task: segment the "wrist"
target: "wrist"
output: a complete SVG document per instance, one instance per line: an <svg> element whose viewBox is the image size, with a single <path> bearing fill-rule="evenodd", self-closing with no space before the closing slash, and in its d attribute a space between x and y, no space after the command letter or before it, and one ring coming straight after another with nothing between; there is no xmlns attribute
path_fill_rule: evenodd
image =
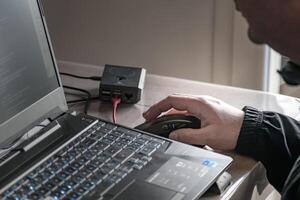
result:
<svg viewBox="0 0 300 200"><path fill-rule="evenodd" d="M263 113L260 111L252 107L247 106L242 109L245 113L244 117L240 131L235 150L238 152L242 153L250 147L248 146L254 146L252 145L256 143L257 137L257 132L260 128L262 124L263 118Z"/></svg>

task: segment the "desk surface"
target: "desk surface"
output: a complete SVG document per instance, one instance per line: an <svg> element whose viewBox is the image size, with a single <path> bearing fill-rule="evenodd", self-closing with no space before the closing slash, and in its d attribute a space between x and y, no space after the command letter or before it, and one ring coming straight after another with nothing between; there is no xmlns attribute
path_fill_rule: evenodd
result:
<svg viewBox="0 0 300 200"><path fill-rule="evenodd" d="M211 84L181 79L148 74L146 78L145 86L141 101L134 105L121 105L118 109L118 123L129 127L133 127L143 122L142 113L147 110L149 106L164 98L168 95L176 93L198 95L209 95L220 99L238 108L242 108L245 105L252 106L262 110L274 111L288 115L295 118L299 118L299 103L296 99L287 96L267 93L263 92L225 86ZM264 192L260 196L266 195L265 190L268 183L265 176L265 168L259 163L246 157L230 153L235 160L228 171L233 176L233 184L222 196L214 195L208 196L200 199L245 199L245 197L258 196L254 194L254 190L259 193ZM72 73L84 76L101 75L103 68L98 66L85 65L64 62L59 63L60 71ZM88 114L97 117L107 120L111 120L111 112L112 108L110 103L103 103L99 101L92 101ZM64 84L89 90L96 96L98 93L98 82L87 80L80 80L67 77L61 77ZM81 110L84 105L77 105L69 108L76 110Z"/></svg>

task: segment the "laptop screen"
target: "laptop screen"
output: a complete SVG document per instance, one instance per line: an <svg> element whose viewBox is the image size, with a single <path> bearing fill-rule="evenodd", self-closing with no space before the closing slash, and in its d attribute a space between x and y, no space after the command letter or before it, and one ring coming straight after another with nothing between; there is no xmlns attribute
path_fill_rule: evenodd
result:
<svg viewBox="0 0 300 200"><path fill-rule="evenodd" d="M0 128L4 124L9 121L15 116L22 112L56 89L60 87L59 81L56 72L54 63L47 38L40 11L36 0L1 0L0 3L0 112ZM5 140L13 135L7 131L5 132L0 129L0 144ZM22 119L25 121L30 119Z"/></svg>

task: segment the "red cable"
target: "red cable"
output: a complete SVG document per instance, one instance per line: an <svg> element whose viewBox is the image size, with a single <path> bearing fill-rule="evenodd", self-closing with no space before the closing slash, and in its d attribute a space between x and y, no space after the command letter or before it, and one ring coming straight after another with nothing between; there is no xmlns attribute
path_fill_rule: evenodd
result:
<svg viewBox="0 0 300 200"><path fill-rule="evenodd" d="M113 121L113 123L116 123L116 114L118 105L121 103L121 98L119 97L113 97L112 99L113 111L112 115Z"/></svg>

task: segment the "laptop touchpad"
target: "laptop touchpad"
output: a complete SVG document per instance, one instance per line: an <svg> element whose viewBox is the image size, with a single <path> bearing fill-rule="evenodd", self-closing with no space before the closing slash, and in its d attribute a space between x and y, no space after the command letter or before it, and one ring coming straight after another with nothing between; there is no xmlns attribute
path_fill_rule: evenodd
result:
<svg viewBox="0 0 300 200"><path fill-rule="evenodd" d="M181 194L171 190L164 188L148 183L141 181L137 181L133 183L115 199L118 200L122 200L126 199L135 200L145 200L164 199L171 199L175 198L177 200L183 199L184 195Z"/></svg>

